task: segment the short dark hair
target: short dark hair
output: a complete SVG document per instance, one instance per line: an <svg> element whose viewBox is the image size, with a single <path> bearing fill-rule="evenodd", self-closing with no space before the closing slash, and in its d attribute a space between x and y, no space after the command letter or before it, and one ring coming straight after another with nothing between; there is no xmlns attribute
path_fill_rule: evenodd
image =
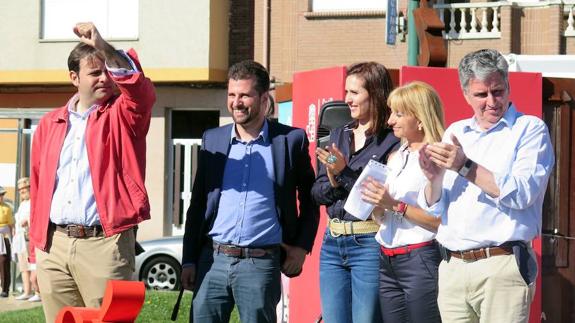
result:
<svg viewBox="0 0 575 323"><path fill-rule="evenodd" d="M363 86L367 91L369 95L370 105L370 110L369 112L372 123L370 127L367 131L370 134L377 134L380 130L386 126L386 122L390 115L390 110L387 104L388 97L393 88L393 84L389 73L383 64L375 62L362 62L351 65L347 69L347 76L356 75L365 81Z"/></svg>
<svg viewBox="0 0 575 323"><path fill-rule="evenodd" d="M102 61L106 61L104 57L98 50L91 46L87 44L80 42L74 48L70 53L68 59L68 67L69 71L73 71L79 74L80 67L80 63L81 59L86 58L90 59L90 60L94 59L98 59Z"/></svg>
<svg viewBox="0 0 575 323"><path fill-rule="evenodd" d="M253 77L256 81L255 88L259 95L269 92L270 84L270 80L268 72L265 67L258 63L252 60L244 60L233 65L229 68L228 75L228 81L232 79L235 80L244 80L249 79Z"/></svg>

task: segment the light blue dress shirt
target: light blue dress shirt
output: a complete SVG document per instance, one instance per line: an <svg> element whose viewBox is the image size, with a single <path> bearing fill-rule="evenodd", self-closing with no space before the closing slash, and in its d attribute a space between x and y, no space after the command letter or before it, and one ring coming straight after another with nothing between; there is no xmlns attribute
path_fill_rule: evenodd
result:
<svg viewBox="0 0 575 323"><path fill-rule="evenodd" d="M272 148L268 133L268 126L266 121L258 137L250 142L243 142L236 136L235 127L232 127L231 139L231 145L223 176L222 191L217 215L209 236L216 242L246 247L260 247L280 244L282 237L281 228L275 204L274 175Z"/></svg>
<svg viewBox="0 0 575 323"><path fill-rule="evenodd" d="M494 198L485 193L477 186L453 171L446 171L443 182L443 188L440 200L428 208L422 189L417 202L429 212L437 216L442 216L442 221L435 238L448 249L458 251L498 245L508 241L530 241L541 233L542 205L549 177L554 164L553 148L547 127L541 119L518 112L514 105L510 105L503 117L488 130L481 129L474 118L463 120L452 124L446 131L443 137L445 142L451 143L451 134L455 135L461 144L466 156L493 173L496 184L500 191L499 197Z"/></svg>

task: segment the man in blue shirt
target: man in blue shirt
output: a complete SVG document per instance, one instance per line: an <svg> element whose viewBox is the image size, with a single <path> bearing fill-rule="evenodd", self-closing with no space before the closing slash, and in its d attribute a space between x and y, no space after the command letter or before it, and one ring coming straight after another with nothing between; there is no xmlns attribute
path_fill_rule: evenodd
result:
<svg viewBox="0 0 575 323"><path fill-rule="evenodd" d="M235 303L238 307L241 322L276 322L276 308L281 292L281 271L289 276L299 275L306 255L311 251L319 220L319 209L312 201L310 192L314 179L308 148L308 141L304 130L266 121L266 112L269 105L269 75L264 67L254 61L243 61L232 66L229 71L227 108L234 120L233 124L209 130L204 133L197 174L188 211L183 247L183 260L182 283L184 288L194 291L193 310L190 314L190 321L203 322L227 322ZM280 249L285 250L285 260L280 264Z"/></svg>

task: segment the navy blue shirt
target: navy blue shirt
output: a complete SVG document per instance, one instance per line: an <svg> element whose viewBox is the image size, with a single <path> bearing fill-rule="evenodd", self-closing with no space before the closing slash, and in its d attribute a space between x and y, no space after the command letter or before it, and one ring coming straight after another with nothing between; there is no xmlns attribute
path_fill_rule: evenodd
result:
<svg viewBox="0 0 575 323"><path fill-rule="evenodd" d="M347 221L361 221L345 211L344 206L350 191L363 169L371 159L378 161L385 164L390 153L399 148L399 139L395 137L391 129L386 128L381 130L378 134L367 137L364 146L360 149L351 154L351 149L353 141L353 127L355 121L345 126L335 129L331 131L329 146L333 143L338 147L345 157L347 166L335 177L340 186L336 188L332 187L327 176L325 167L320 162L318 175L312 188L312 196L318 204L327 206L327 212L329 217Z"/></svg>

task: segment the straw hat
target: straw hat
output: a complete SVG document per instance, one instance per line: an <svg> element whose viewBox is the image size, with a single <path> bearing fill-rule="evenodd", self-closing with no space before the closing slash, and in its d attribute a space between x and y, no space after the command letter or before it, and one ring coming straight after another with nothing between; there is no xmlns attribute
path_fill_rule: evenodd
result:
<svg viewBox="0 0 575 323"><path fill-rule="evenodd" d="M27 188L30 187L30 181L28 177L21 177L17 182L17 188L18 190L23 188Z"/></svg>

